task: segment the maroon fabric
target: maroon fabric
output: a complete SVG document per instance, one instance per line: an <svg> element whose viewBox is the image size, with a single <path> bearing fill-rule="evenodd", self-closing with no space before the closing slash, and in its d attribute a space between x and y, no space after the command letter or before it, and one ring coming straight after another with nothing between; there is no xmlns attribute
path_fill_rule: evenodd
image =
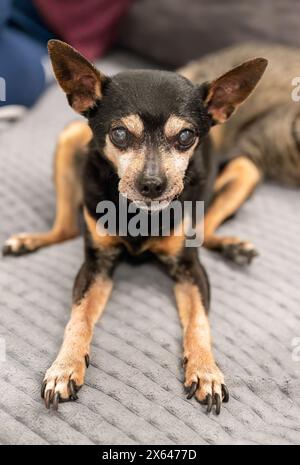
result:
<svg viewBox="0 0 300 465"><path fill-rule="evenodd" d="M117 35L119 21L123 15L128 9L133 0L32 0L50 30L63 40L67 42L76 48L88 58L93 59L101 56L113 42Z"/></svg>

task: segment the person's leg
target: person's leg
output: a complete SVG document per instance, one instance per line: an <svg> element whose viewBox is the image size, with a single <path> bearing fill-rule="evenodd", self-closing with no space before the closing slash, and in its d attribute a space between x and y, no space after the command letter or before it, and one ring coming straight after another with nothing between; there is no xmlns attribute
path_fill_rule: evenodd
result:
<svg viewBox="0 0 300 465"><path fill-rule="evenodd" d="M5 26L10 16L11 12L11 0L0 0L0 35L1 33L1 32Z"/></svg>
<svg viewBox="0 0 300 465"><path fill-rule="evenodd" d="M23 33L2 24L2 28L0 27L0 83L1 87L0 92L0 106L11 105L22 105L28 107L32 106L45 89L46 87L45 72L41 61L47 52L45 46L27 36Z"/></svg>

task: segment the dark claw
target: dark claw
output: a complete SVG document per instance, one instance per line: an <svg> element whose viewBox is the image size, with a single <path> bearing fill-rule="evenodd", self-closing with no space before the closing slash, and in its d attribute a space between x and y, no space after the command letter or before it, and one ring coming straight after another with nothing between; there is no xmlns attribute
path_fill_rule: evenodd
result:
<svg viewBox="0 0 300 465"><path fill-rule="evenodd" d="M76 393L76 385L74 381L75 380L70 380L68 385L69 391L70 391L72 400L77 400L78 398L77 394Z"/></svg>
<svg viewBox="0 0 300 465"><path fill-rule="evenodd" d="M51 398L52 396L52 392L51 390L47 390L46 392L45 399L45 405L47 409L50 409Z"/></svg>
<svg viewBox="0 0 300 465"><path fill-rule="evenodd" d="M5 256L9 255L16 256L16 257L31 253L32 252L36 250L31 250L27 248L23 243L17 250L13 250L11 246L9 245L4 245L2 249L2 255Z"/></svg>
<svg viewBox="0 0 300 465"><path fill-rule="evenodd" d="M90 359L88 354L85 355L85 360L86 368L88 368L90 364Z"/></svg>
<svg viewBox="0 0 300 465"><path fill-rule="evenodd" d="M187 365L188 360L186 356L185 356L182 361L182 366L185 367L186 363Z"/></svg>
<svg viewBox="0 0 300 465"><path fill-rule="evenodd" d="M41 398L44 398L45 390L47 383L46 379L45 381L43 381L41 388Z"/></svg>
<svg viewBox="0 0 300 465"><path fill-rule="evenodd" d="M255 257L259 256L259 254L257 250L253 249L252 248L249 252L248 250L248 254L246 254L247 260L247 264L250 265L252 261Z"/></svg>
<svg viewBox="0 0 300 465"><path fill-rule="evenodd" d="M213 401L212 396L211 394L207 394L206 399L207 409L207 413L210 413L212 409Z"/></svg>
<svg viewBox="0 0 300 465"><path fill-rule="evenodd" d="M229 401L229 392L227 386L224 384L222 384L222 390L223 402L226 403Z"/></svg>
<svg viewBox="0 0 300 465"><path fill-rule="evenodd" d="M253 248L249 249L245 247L243 243L236 243L232 244L228 244L224 245L222 250L223 254L226 258L231 260L235 263L239 265L246 265L246 264L250 265L252 261L255 257L259 255L259 253Z"/></svg>
<svg viewBox="0 0 300 465"><path fill-rule="evenodd" d="M2 255L5 256L10 254L11 252L11 246L9 245L4 245L2 249Z"/></svg>
<svg viewBox="0 0 300 465"><path fill-rule="evenodd" d="M214 401L216 406L216 410L215 410L217 415L219 415L221 410L221 399L219 394L215 394L214 397Z"/></svg>
<svg viewBox="0 0 300 465"><path fill-rule="evenodd" d="M189 388L189 393L188 391L187 399L191 399L194 395L197 389L198 384L197 382L193 382Z"/></svg>
<svg viewBox="0 0 300 465"><path fill-rule="evenodd" d="M53 399L53 410L57 410L58 409L59 399L60 401L60 396L59 392L56 392Z"/></svg>

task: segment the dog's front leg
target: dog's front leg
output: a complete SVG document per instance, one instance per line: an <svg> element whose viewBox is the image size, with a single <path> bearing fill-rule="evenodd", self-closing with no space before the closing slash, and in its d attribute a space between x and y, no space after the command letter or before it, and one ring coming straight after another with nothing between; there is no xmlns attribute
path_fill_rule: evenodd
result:
<svg viewBox="0 0 300 465"><path fill-rule="evenodd" d="M184 368L185 366L185 386L188 390L188 399L194 395L201 403L207 404L207 411L210 412L215 404L215 411L219 415L222 402L227 402L229 398L228 390L224 383L224 378L222 373L216 365L212 351L211 342L210 328L207 314L209 305L209 283L206 273L199 260L197 248L183 248L181 252L175 256L160 255L160 258L167 266L168 271L175 281L175 295L183 330Z"/></svg>
<svg viewBox="0 0 300 465"><path fill-rule="evenodd" d="M63 343L55 361L47 371L42 386L42 396L45 400L45 406L49 409L52 402L53 408L57 409L59 401L72 400L77 399L77 392L84 382L85 371L89 364L89 351L93 333L94 325L102 314L112 289L112 283L111 274L119 252L116 248L93 251L88 257L79 272L74 285L73 301L71 317L66 327Z"/></svg>

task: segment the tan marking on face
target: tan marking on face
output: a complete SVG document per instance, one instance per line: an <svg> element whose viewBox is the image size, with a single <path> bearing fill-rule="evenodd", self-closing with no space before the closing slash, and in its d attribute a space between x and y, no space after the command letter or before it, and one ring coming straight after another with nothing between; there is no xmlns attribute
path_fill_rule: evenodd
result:
<svg viewBox="0 0 300 465"><path fill-rule="evenodd" d="M165 197L171 197L173 198L179 195L182 191L184 187L184 181L185 173L196 146L198 142L198 138L196 138L195 143L187 150L183 152L178 151L175 147L172 148L168 151L163 151L161 154L161 161L163 169L168 179L168 187L164 194Z"/></svg>
<svg viewBox="0 0 300 465"><path fill-rule="evenodd" d="M111 142L109 135L106 135L106 142L104 150L105 156L110 160L117 170L120 179L131 164L134 158L138 155L139 151L135 150L131 148L125 151L121 150ZM142 137L144 129L143 123L139 115L132 114L122 118L119 120L113 123L112 127L117 127L122 126L126 127L128 131L136 137Z"/></svg>
<svg viewBox="0 0 300 465"><path fill-rule="evenodd" d="M184 176L191 157L198 142L198 138L196 138L194 144L187 150L182 152L173 147L168 151L164 151L162 154L162 164L169 180L170 192L166 192L166 196L179 195L184 186ZM164 126L165 137L171 138L177 135L182 130L186 128L193 128L192 124L184 119L174 115L171 115Z"/></svg>
<svg viewBox="0 0 300 465"><path fill-rule="evenodd" d="M142 172L145 162L145 146L140 149L135 149L131 147L125 151L119 150L111 141L108 135L106 137L106 144L104 150L105 156L111 161L115 168L120 179L119 186L119 192L125 197L127 197L132 200L142 201L143 199L141 195L136 191L135 182L138 175Z"/></svg>
<svg viewBox="0 0 300 465"><path fill-rule="evenodd" d="M187 168L190 159L193 153L193 148L190 149L184 152L179 152L175 149L172 149L169 157L166 156L164 160L164 166L167 171L176 173L176 177L178 174L181 178L185 172Z"/></svg>
<svg viewBox="0 0 300 465"><path fill-rule="evenodd" d="M104 153L106 157L110 160L116 169L119 176L121 178L126 174L127 170L134 171L135 165L140 163L141 158L144 162L144 151L131 148L130 146L127 151L122 151L111 142L109 135L106 135L106 144L104 149Z"/></svg>
<svg viewBox="0 0 300 465"><path fill-rule="evenodd" d="M120 122L117 123L116 126L123 125L127 128L129 132L130 132L137 137L141 137L143 135L144 127L143 123L139 115L136 114L132 114L125 117L121 118Z"/></svg>
<svg viewBox="0 0 300 465"><path fill-rule="evenodd" d="M127 157L121 160L120 161L122 176L120 176L119 188L119 192L126 197L132 200L143 200L142 196L137 191L135 185L136 180L139 175L143 170L145 163L145 150L138 150L127 154Z"/></svg>
<svg viewBox="0 0 300 465"><path fill-rule="evenodd" d="M192 124L184 119L174 115L171 115L165 124L164 128L164 132L166 137L169 138L176 136L180 131L186 128L193 128Z"/></svg>
<svg viewBox="0 0 300 465"><path fill-rule="evenodd" d="M144 201L143 196L136 190L135 183L137 178L144 168L146 159L146 146L142 144L140 148L129 147L126 151L120 149L114 145L110 139L109 135L107 135L104 153L114 166L120 179L119 190L122 195L134 201ZM196 138L194 144L188 150L181 152L174 147L170 147L168 151L159 146L157 156L159 157L162 168L168 179L168 185L167 189L158 200L166 201L170 201L182 192L184 185L184 176L190 159L198 142L198 138ZM168 135L177 134L182 128L192 127L192 124L181 118L175 116L171 116L166 124L164 129ZM143 130L142 122L137 115L130 115L117 122L116 125L123 124L130 130L134 129L137 133L141 134Z"/></svg>

